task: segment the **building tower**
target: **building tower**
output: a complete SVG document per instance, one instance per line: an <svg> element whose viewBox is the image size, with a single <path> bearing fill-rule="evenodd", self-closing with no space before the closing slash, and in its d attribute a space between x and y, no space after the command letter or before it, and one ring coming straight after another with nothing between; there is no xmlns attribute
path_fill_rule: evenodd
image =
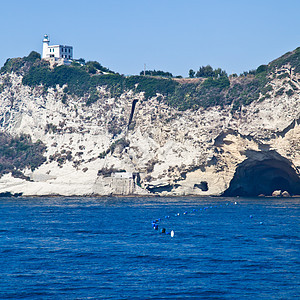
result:
<svg viewBox="0 0 300 300"><path fill-rule="evenodd" d="M44 35L43 43L43 47L42 58L46 58L48 52L49 42L50 42L49 38L47 34Z"/></svg>

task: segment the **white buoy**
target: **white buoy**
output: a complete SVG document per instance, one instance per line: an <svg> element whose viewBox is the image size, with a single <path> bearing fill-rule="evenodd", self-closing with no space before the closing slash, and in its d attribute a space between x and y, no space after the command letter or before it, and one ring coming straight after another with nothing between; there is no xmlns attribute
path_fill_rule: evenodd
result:
<svg viewBox="0 0 300 300"><path fill-rule="evenodd" d="M174 238L174 234L175 234L173 230L172 230L170 234L172 238L173 236Z"/></svg>

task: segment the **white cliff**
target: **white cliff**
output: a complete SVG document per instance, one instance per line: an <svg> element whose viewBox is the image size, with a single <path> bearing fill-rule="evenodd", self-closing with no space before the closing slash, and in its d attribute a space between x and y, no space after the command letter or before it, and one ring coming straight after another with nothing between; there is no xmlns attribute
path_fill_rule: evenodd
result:
<svg viewBox="0 0 300 300"><path fill-rule="evenodd" d="M293 95L275 95L278 90L288 85L284 79L274 78L271 82L273 89L270 98L255 101L238 112L232 112L230 106L223 108L217 106L206 109L180 111L169 106L155 97L145 102L142 92L137 95L130 91L117 98L111 98L105 88L98 88L102 98L88 107L83 98L66 96L61 87L50 88L45 92L42 86L32 88L22 85L22 76L11 73L0 76L0 83L3 87L0 96L0 130L14 136L24 133L30 135L33 141L41 140L47 147L45 155L47 159L40 167L32 171L27 169L22 172L32 180L15 178L10 174L3 175L0 179L0 192L21 193L25 195L98 195L127 194L145 195L155 193L162 195L221 195L229 186L239 165L248 159L258 162L268 160L286 160L297 175L300 169L300 74L291 74L291 78L297 89ZM129 174L138 174L138 178L115 178L111 173L125 171ZM133 101L136 101L133 118L128 129L128 126Z"/></svg>

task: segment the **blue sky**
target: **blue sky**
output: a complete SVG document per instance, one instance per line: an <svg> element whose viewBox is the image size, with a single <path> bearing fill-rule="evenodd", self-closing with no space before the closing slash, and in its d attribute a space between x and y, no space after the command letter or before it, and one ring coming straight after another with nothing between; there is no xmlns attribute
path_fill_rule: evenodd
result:
<svg viewBox="0 0 300 300"><path fill-rule="evenodd" d="M45 33L50 35L50 44L66 44L74 47L74 57L98 61L103 65L122 74L139 74L146 62L147 69L152 69L168 71L176 75L187 76L190 68L197 70L200 66L210 64L215 68L220 67L230 73L237 73L256 68L260 65L267 63L287 52L300 46L300 0L205 0L88 0L84 1L54 0L48 1L22 0L1 1L0 34L1 40L0 63L1 67L7 58L27 56L31 50L42 52L42 40Z"/></svg>

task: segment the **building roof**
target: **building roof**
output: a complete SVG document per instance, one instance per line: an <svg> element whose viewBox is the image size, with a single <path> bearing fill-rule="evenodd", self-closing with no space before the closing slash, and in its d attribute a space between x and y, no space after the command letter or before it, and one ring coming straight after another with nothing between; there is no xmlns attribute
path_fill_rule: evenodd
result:
<svg viewBox="0 0 300 300"><path fill-rule="evenodd" d="M74 48L72 46L62 45L50 45L47 47L65 47Z"/></svg>

